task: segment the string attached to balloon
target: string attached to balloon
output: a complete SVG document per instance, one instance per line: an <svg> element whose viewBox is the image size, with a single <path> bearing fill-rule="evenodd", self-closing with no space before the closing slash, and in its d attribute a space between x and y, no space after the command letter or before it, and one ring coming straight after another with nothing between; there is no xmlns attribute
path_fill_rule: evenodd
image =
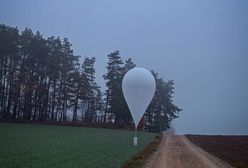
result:
<svg viewBox="0 0 248 168"><path fill-rule="evenodd" d="M133 145L136 146L138 145L137 131L138 125L147 108L151 101L154 95L156 86L155 80L151 72L145 69L140 67L136 67L128 71L125 75L122 81L122 88L123 94L129 109L135 125L135 135L133 139Z"/></svg>

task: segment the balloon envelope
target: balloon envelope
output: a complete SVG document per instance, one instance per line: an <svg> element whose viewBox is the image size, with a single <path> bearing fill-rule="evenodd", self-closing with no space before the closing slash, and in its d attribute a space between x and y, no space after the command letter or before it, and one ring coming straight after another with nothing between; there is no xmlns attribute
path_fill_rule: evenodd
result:
<svg viewBox="0 0 248 168"><path fill-rule="evenodd" d="M156 87L155 80L151 72L143 68L137 67L128 71L125 75L122 82L122 90L126 101L130 111L135 124L136 129L139 123L139 122L146 110L151 101L153 96L154 96L155 88Z"/></svg>

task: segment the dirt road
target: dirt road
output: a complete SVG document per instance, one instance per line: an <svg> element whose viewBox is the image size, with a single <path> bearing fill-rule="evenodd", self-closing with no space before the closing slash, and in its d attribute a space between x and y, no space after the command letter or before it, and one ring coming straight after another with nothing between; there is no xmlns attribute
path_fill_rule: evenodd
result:
<svg viewBox="0 0 248 168"><path fill-rule="evenodd" d="M191 143L187 138L183 136L171 135L164 135L162 140L157 151L153 154L144 167L147 168L230 168L230 166L209 154L197 146Z"/></svg>

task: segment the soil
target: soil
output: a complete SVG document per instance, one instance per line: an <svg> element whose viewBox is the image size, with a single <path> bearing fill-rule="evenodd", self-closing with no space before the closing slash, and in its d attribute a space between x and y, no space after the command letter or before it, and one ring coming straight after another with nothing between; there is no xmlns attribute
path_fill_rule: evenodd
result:
<svg viewBox="0 0 248 168"><path fill-rule="evenodd" d="M188 139L193 143L197 145L209 153L213 155L226 162L232 166L236 168L248 168L248 136L246 135L186 135L187 139Z"/></svg>

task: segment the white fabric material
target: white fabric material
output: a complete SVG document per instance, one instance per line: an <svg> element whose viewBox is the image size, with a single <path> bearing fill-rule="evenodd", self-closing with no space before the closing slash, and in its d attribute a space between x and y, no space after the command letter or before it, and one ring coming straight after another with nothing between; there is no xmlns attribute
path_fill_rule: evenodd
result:
<svg viewBox="0 0 248 168"><path fill-rule="evenodd" d="M152 99L154 95L156 86L154 77L153 76L150 71L147 70L143 68L137 67L128 71L125 75L122 82L122 90L126 101L130 111L135 124L136 129L138 125L140 120L145 112Z"/></svg>
<svg viewBox="0 0 248 168"><path fill-rule="evenodd" d="M137 137L133 137L133 146L137 146L138 144L138 138Z"/></svg>

